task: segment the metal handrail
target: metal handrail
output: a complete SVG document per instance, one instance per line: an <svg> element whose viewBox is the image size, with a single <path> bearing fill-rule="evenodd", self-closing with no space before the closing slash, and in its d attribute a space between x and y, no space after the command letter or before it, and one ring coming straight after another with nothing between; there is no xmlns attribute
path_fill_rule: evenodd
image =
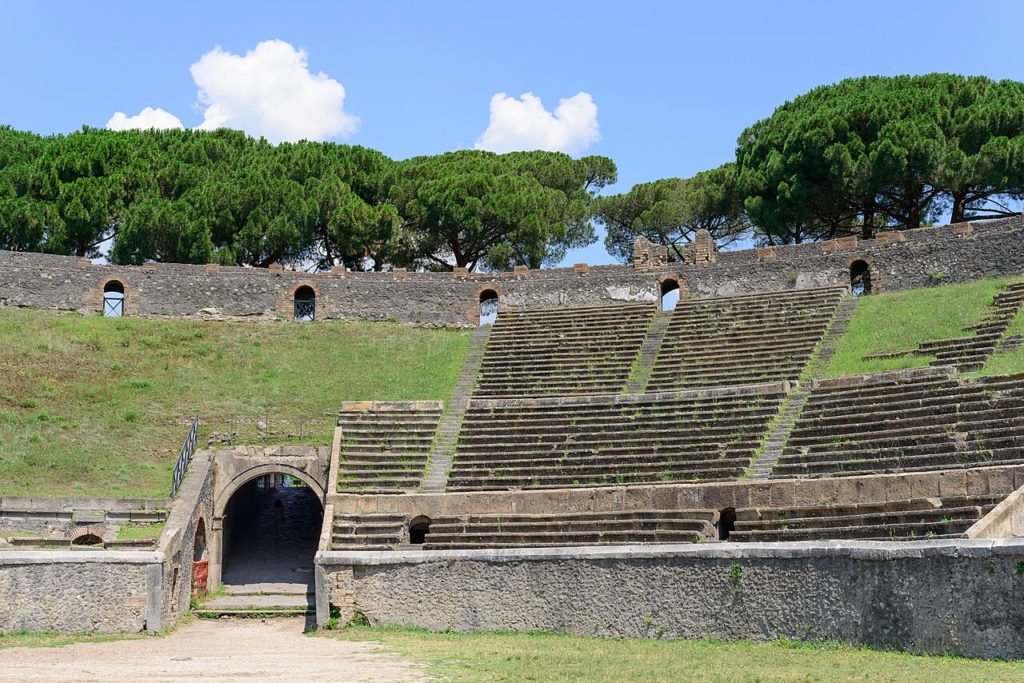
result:
<svg viewBox="0 0 1024 683"><path fill-rule="evenodd" d="M197 414L192 421L191 426L180 451L178 458L173 470L171 491L169 496L173 498L176 494L180 486L194 454L197 444L200 420Z"/></svg>

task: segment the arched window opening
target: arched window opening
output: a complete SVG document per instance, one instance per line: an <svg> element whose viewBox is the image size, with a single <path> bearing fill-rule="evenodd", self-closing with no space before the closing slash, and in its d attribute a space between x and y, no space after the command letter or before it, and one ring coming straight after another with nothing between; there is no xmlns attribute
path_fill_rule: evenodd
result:
<svg viewBox="0 0 1024 683"><path fill-rule="evenodd" d="M295 291L294 300L294 320L301 322L310 322L315 320L316 310L316 298L314 290L310 287L305 285L300 287Z"/></svg>
<svg viewBox="0 0 1024 683"><path fill-rule="evenodd" d="M207 546L205 526L205 521L201 518L198 522L193 545L193 561L198 562L206 559Z"/></svg>
<svg viewBox="0 0 1024 683"><path fill-rule="evenodd" d="M851 291L854 296L859 296L871 293L872 289L870 264L863 260L855 260L850 267L850 275Z"/></svg>
<svg viewBox="0 0 1024 683"><path fill-rule="evenodd" d="M727 540L729 536L735 527L736 517L736 512L735 508L726 508L720 512L718 527L718 538L722 541Z"/></svg>
<svg viewBox="0 0 1024 683"><path fill-rule="evenodd" d="M678 282L672 278L661 282L661 311L673 311L678 303L680 295L680 288Z"/></svg>
<svg viewBox="0 0 1024 683"><path fill-rule="evenodd" d="M71 544L74 546L90 546L94 547L103 545L103 540L97 535L93 533L85 533L73 539Z"/></svg>
<svg viewBox="0 0 1024 683"><path fill-rule="evenodd" d="M426 535L428 534L431 520L425 516L417 516L410 522L409 531L410 544L424 544Z"/></svg>
<svg viewBox="0 0 1024 683"><path fill-rule="evenodd" d="M125 297L123 284L115 280L111 280L105 284L103 292L103 305L102 312L104 317L123 317L124 313L124 303Z"/></svg>
<svg viewBox="0 0 1024 683"><path fill-rule="evenodd" d="M495 322L498 314L499 300L497 292L489 289L480 293L480 325L489 325Z"/></svg>

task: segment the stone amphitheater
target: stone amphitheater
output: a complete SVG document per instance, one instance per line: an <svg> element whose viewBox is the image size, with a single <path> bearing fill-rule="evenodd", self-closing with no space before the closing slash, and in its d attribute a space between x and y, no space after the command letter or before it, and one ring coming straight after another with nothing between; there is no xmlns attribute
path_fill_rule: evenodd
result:
<svg viewBox="0 0 1024 683"><path fill-rule="evenodd" d="M124 315L240 319L286 315L472 327L470 346L453 394L447 401L347 402L339 406L333 444L182 450L184 481L171 499L159 500L1 499L0 529L74 528L100 544L71 550L26 537L0 550L0 630L163 630L188 611L195 585L229 589L200 608L209 613L307 614L319 624L361 618L372 624L459 630L542 630L601 636L749 639L827 639L910 651L1019 658L1024 648L1024 477L1024 375L974 376L1001 344L1024 303L1024 216L811 244L718 253L706 233L687 249L683 262L668 262L666 251L640 239L631 265L500 273L317 273L150 264L140 267L99 266L65 257L0 252L0 305L99 313L113 291ZM931 340L905 353L932 356L929 367L836 378L822 376L851 318L858 295L934 286L937 272L945 283L1019 275L996 296L989 316L959 338ZM267 548L265 565L248 567L245 582L228 579L241 570L224 562L232 544L267 541L241 538L237 527L248 516L262 515L279 538L303 509L316 517L318 532ZM122 523L155 519L167 523L158 541L101 543L105 532ZM256 505L284 476L303 482L302 494L316 501L286 500L286 513ZM300 580L281 580L278 559Z"/></svg>

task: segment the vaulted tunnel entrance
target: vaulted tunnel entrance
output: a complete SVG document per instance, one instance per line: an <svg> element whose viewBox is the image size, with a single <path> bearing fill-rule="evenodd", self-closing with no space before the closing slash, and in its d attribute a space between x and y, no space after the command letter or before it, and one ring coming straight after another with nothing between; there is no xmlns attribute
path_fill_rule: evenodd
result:
<svg viewBox="0 0 1024 683"><path fill-rule="evenodd" d="M323 517L323 508L318 494L299 478L280 473L268 473L256 477L241 485L233 494L227 504L223 521L223 565L221 579L226 586L261 584L304 584L312 588L314 579L313 568Z"/></svg>

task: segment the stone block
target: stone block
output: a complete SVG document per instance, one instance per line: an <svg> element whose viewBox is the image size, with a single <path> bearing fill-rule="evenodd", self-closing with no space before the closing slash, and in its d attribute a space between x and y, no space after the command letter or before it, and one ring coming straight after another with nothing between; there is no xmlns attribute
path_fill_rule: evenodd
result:
<svg viewBox="0 0 1024 683"><path fill-rule="evenodd" d="M884 231L876 234L874 239L877 244L884 245L902 242L906 242L906 237L902 231Z"/></svg>

